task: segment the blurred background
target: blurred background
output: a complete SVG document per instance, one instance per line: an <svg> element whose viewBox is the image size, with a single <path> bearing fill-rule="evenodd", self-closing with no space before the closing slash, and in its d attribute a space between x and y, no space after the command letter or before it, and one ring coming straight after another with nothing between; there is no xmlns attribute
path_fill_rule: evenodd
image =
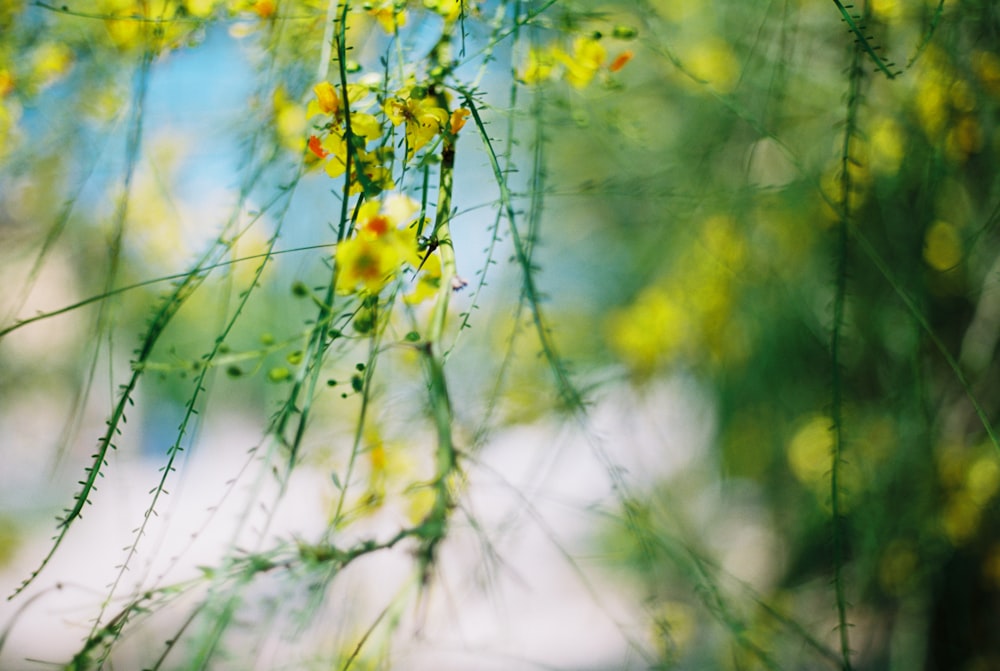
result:
<svg viewBox="0 0 1000 671"><path fill-rule="evenodd" d="M415 574L412 549L402 545L360 557L337 576L300 558L331 533L331 510L346 499L354 515L334 533L338 548L417 522L435 453L425 385L414 352L352 330L325 362L299 464L282 487L271 420L285 399L316 316L315 288L326 284L340 208L340 184L304 161L312 87L330 76L330 25L341 3L89 0L63 5L0 0L0 502L0 584L8 596L38 568L73 497L164 296L185 279L199 279L141 367L135 400L86 511L33 584L0 607L0 668L33 669L78 658L78 668L721 669L908 669L977 671L1000 668L1000 448L994 428L1000 404L1000 200L998 120L1000 93L1000 10L987 0L832 2L526 1L350 3L351 81L408 81L407 63L422 77L441 34L451 34L453 99L474 90L483 125L469 121L457 139L452 242L466 289L453 296L445 345L463 483L431 580ZM94 655L77 655L101 625L138 598L127 627L96 638ZM174 445L184 448L153 515L144 514ZM505 192L531 253L530 269L517 261ZM397 343L430 309L421 305L388 327ZM265 559L280 567L233 578L233 560ZM378 355L370 400L361 399L354 381ZM199 392L200 363L224 333L225 344ZM145 518L151 519L124 579L119 569ZM419 176L401 174L397 187L420 196ZM567 378L585 402L568 409ZM530 271L540 294L533 303L523 276ZM498 156L502 188L483 138Z"/></svg>

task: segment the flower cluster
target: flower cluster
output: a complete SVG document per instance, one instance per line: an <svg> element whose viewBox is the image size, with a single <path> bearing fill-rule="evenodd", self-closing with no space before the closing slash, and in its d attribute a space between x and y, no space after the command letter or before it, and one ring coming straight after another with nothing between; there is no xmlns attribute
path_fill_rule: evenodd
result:
<svg viewBox="0 0 1000 671"><path fill-rule="evenodd" d="M382 127L375 115L362 111L371 107L373 103L369 99L369 88L359 84L347 84L345 97L341 87L335 87L329 82L324 81L314 86L315 99L310 102L306 111L307 118L323 117L324 121L319 127L321 135L310 135L307 144L308 150L313 157L323 162L324 170L332 177L338 177L347 172L347 165L351 165L350 184L350 193L376 192L394 187L391 174L375 151L368 151L368 146L382 136Z"/></svg>

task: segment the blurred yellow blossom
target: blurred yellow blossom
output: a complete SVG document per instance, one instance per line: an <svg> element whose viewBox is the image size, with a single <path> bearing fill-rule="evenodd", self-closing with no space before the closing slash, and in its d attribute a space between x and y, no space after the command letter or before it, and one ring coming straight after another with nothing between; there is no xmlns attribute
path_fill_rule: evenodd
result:
<svg viewBox="0 0 1000 671"><path fill-rule="evenodd" d="M15 87L15 80L13 75L8 68L0 66L0 99L11 93Z"/></svg>
<svg viewBox="0 0 1000 671"><path fill-rule="evenodd" d="M215 8L216 0L184 0L183 5L188 14L200 18L206 18L212 15Z"/></svg>
<svg viewBox="0 0 1000 671"><path fill-rule="evenodd" d="M926 233L923 254L924 260L934 269L938 271L945 271L955 267L962 260L962 248L961 239L955 226L947 222L939 220L933 223Z"/></svg>
<svg viewBox="0 0 1000 671"><path fill-rule="evenodd" d="M898 20L902 14L902 9L899 0L872 0L870 7L873 16L878 19L887 22Z"/></svg>
<svg viewBox="0 0 1000 671"><path fill-rule="evenodd" d="M580 89L585 88L592 80L607 58L606 50L599 40L589 36L587 37L577 37L573 43L572 53L569 54L562 50L557 48L552 51L554 59L563 65L565 69L564 77L574 87Z"/></svg>
<svg viewBox="0 0 1000 671"><path fill-rule="evenodd" d="M451 22L457 20L464 15L468 15L474 10L474 3L470 0L423 0L424 7L434 11L443 17L447 21Z"/></svg>
<svg viewBox="0 0 1000 671"><path fill-rule="evenodd" d="M411 159L414 153L430 142L451 121L448 112L436 104L436 100L430 97L414 97L414 89L409 90L389 99L384 103L384 111L394 127L404 123L407 148L407 157Z"/></svg>
<svg viewBox="0 0 1000 671"><path fill-rule="evenodd" d="M813 415L804 419L788 444L787 457L792 472L799 481L810 486L824 486L831 466L831 458L834 442L831 419L824 415Z"/></svg>
<svg viewBox="0 0 1000 671"><path fill-rule="evenodd" d="M367 201L359 208L355 236L339 243L335 253L337 268L336 288L340 293L346 294L363 291L373 294L377 293L396 276L404 262L416 267L420 261L412 235L404 229L417 206L407 196L393 195L383 201L375 200Z"/></svg>
<svg viewBox="0 0 1000 671"><path fill-rule="evenodd" d="M995 97L1000 98L1000 55L990 51L976 51L972 58L972 67L975 74L985 90Z"/></svg>
<svg viewBox="0 0 1000 671"><path fill-rule="evenodd" d="M397 7L397 2L394 0L382 0L367 10L377 21L386 34L395 34L399 28L405 26L407 19L407 13L404 7Z"/></svg>
<svg viewBox="0 0 1000 671"><path fill-rule="evenodd" d="M876 172L885 175L892 175L897 173L905 153L905 137L899 125L894 119L887 117L881 117L872 123L873 127L870 133L870 156L872 169Z"/></svg>
<svg viewBox="0 0 1000 671"><path fill-rule="evenodd" d="M656 366L676 356L680 350L686 346L691 334L690 318L683 305L662 287L652 286L643 290L631 305L613 313L609 319L607 337L612 350L638 374L651 374Z"/></svg>
<svg viewBox="0 0 1000 671"><path fill-rule="evenodd" d="M408 502L406 513L406 518L411 524L415 525L425 520L432 511L437 500L437 494L435 489L429 485L418 485L408 488L406 491Z"/></svg>
<svg viewBox="0 0 1000 671"><path fill-rule="evenodd" d="M302 151L304 142L302 137L306 127L306 116L300 105L294 101L289 99L285 90L281 85L275 89L272 99L275 129L282 145L291 150L297 152Z"/></svg>
<svg viewBox="0 0 1000 671"><path fill-rule="evenodd" d="M684 61L688 70L695 78L708 84L717 91L721 93L729 93L735 88L740 72L739 63L729 44L720 38L705 38L690 48Z"/></svg>
<svg viewBox="0 0 1000 671"><path fill-rule="evenodd" d="M621 70L633 57L633 52L627 50L617 55L611 62L607 63L608 53L599 36L588 35L575 37L569 52L558 44L552 44L546 47L533 46L528 49L524 64L519 70L518 79L529 86L560 77L577 89L585 89L602 70L611 73Z"/></svg>
<svg viewBox="0 0 1000 671"><path fill-rule="evenodd" d="M534 47L529 48L525 64L520 74L520 79L525 83L531 85L538 84L548 80L552 75L555 64L555 60L550 49L542 49Z"/></svg>
<svg viewBox="0 0 1000 671"><path fill-rule="evenodd" d="M42 86L46 86L59 80L68 73L72 65L74 58L73 52L66 44L59 42L44 42L32 55L32 78Z"/></svg>

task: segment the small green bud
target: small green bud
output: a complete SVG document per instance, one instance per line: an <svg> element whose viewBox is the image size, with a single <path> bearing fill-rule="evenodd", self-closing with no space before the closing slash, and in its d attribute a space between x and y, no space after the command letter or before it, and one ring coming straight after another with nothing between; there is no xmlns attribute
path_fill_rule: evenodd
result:
<svg viewBox="0 0 1000 671"><path fill-rule="evenodd" d="M639 32L636 29L629 26L621 25L617 25L613 30L613 37L618 39L629 40L636 38Z"/></svg>
<svg viewBox="0 0 1000 671"><path fill-rule="evenodd" d="M371 311L359 311L352 322L352 325L355 331L361 334L368 334L374 327L374 318Z"/></svg>
<svg viewBox="0 0 1000 671"><path fill-rule="evenodd" d="M268 378L270 381L275 383L285 381L291 377L290 371L285 366L278 366L269 370L268 374Z"/></svg>

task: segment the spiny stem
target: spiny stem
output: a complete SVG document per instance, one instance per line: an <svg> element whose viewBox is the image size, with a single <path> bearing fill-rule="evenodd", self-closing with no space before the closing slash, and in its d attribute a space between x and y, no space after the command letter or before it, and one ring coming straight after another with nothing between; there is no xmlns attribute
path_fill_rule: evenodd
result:
<svg viewBox="0 0 1000 671"><path fill-rule="evenodd" d="M833 581L837 610L842 669L852 671L846 593L844 581L845 548L844 527L841 506L841 470L844 448L843 403L841 365L841 353L846 301L849 246L849 223L852 217L851 202L853 185L851 176L852 144L857 128L863 75L860 66L863 48L859 42L852 51L846 121L842 145L839 187L840 205L840 217L835 234L835 288L830 346L832 395L831 400L831 415L833 443L830 485L833 534Z"/></svg>

